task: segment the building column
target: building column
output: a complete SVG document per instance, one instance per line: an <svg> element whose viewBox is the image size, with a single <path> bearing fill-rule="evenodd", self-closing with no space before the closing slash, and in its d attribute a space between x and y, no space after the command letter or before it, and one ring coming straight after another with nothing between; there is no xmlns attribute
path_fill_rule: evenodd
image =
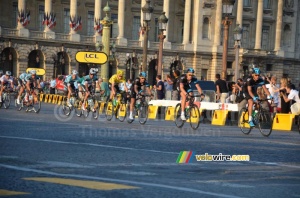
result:
<svg viewBox="0 0 300 198"><path fill-rule="evenodd" d="M277 16L276 25L276 29L275 44L274 51L280 51L281 49L281 41L282 29L282 25L283 9L283 0L278 0L278 5Z"/></svg>
<svg viewBox="0 0 300 198"><path fill-rule="evenodd" d="M22 25L21 22L18 22L17 29L19 30L18 32L18 36L23 37L29 37L29 30ZM26 10L26 0L18 0L18 11L21 12L21 11L25 13L25 14L27 13Z"/></svg>
<svg viewBox="0 0 300 198"><path fill-rule="evenodd" d="M95 0L94 18L94 20L96 20L97 20L98 24L101 20L101 10L102 0ZM102 41L102 37L100 33L97 32L99 31L95 31L94 39L95 43L99 41L100 42ZM96 25L95 21L94 22L94 25Z"/></svg>
<svg viewBox="0 0 300 198"><path fill-rule="evenodd" d="M242 27L243 21L243 0L241 1L237 1L238 5L237 11L237 15L236 24L239 24L240 27Z"/></svg>
<svg viewBox="0 0 300 198"><path fill-rule="evenodd" d="M44 36L46 39L49 38L55 39L55 33L47 26L49 25L45 25L44 34ZM45 11L44 9L45 14L51 15L49 14L52 13L52 0L45 0Z"/></svg>
<svg viewBox="0 0 300 198"><path fill-rule="evenodd" d="M127 46L127 40L128 39L124 38L124 26L125 20L124 22L125 16L125 0L119 0L118 3L118 28L119 34L117 40L118 38L118 45L125 46Z"/></svg>
<svg viewBox="0 0 300 198"><path fill-rule="evenodd" d="M258 0L257 18L256 27L256 34L255 43L255 47L254 49L260 50L261 48L262 32L263 16L263 0Z"/></svg>
<svg viewBox="0 0 300 198"><path fill-rule="evenodd" d="M214 36L213 50L211 51L216 52L218 51L218 46L220 46L221 34L221 29L222 13L222 0L217 0L216 11L215 25Z"/></svg>
<svg viewBox="0 0 300 198"><path fill-rule="evenodd" d="M164 0L163 9L164 13L165 11L165 15L170 21L170 0ZM169 25L167 25L166 29L165 33L166 32L165 36L166 36L164 40L163 47L165 49L171 49L171 42L168 41L169 27Z"/></svg>
<svg viewBox="0 0 300 198"><path fill-rule="evenodd" d="M187 50L192 50L192 45L190 43L190 30L191 8L191 0L186 0L185 3L184 20L183 41L184 49Z"/></svg>
<svg viewBox="0 0 300 198"><path fill-rule="evenodd" d="M70 3L70 16L71 18L75 18L76 21L78 16L77 13L77 0L71 0ZM71 41L80 42L80 35L75 31L71 28L70 29L70 39Z"/></svg>

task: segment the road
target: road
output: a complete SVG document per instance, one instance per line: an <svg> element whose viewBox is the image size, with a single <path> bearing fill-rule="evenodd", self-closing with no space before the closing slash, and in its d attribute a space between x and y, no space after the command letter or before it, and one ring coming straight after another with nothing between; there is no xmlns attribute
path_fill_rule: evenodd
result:
<svg viewBox="0 0 300 198"><path fill-rule="evenodd" d="M8 110L0 109L0 168L1 172L0 195L9 195L13 197L110 197L210 197L300 197L300 136L298 132L285 132L275 131L267 138L262 136L257 129L246 135L242 134L237 126L213 126L209 124L201 124L199 129L193 132L187 124L181 129L177 129L173 122L161 121L148 121L144 127L135 122L131 124L114 121L108 122L101 116L97 121L90 118L79 118L74 115L67 117L61 115L59 106L43 104L40 114L19 112L12 107ZM251 161L197 161L195 155L206 155L249 155ZM191 160L187 163L176 163L181 151L192 151Z"/></svg>

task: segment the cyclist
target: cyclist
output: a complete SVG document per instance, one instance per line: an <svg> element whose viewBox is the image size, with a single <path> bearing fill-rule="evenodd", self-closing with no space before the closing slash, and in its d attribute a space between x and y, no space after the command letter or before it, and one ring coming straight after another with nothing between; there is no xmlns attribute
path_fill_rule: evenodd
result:
<svg viewBox="0 0 300 198"><path fill-rule="evenodd" d="M98 78L96 74L97 74L97 69L93 68L92 67L89 71L89 75L84 76L81 80L82 81L80 86L85 92L84 103L83 101L82 108L83 110L87 110L85 108L85 104L87 100L88 96L89 97L92 86L91 86L94 81L97 85L98 83ZM81 86L82 85L84 86Z"/></svg>
<svg viewBox="0 0 300 198"><path fill-rule="evenodd" d="M73 69L72 74L68 75L65 79L64 83L68 90L67 100L67 104L70 108L72 105L70 103L70 99L71 93L78 89L78 83L80 80L79 75L78 77L78 73L75 69L74 71Z"/></svg>
<svg viewBox="0 0 300 198"><path fill-rule="evenodd" d="M120 86L123 86L123 88L127 93L128 91L128 89L126 85L126 81L124 77L123 76L124 72L122 70L118 70L116 75L115 73L109 80L109 86L111 90L110 95L110 100L112 100L112 99L116 94L120 92Z"/></svg>
<svg viewBox="0 0 300 198"><path fill-rule="evenodd" d="M20 98L24 90L24 87L22 90L22 86L25 86L26 91L25 98L26 103L28 100L29 94L28 94L32 88L36 87L40 88L40 78L36 76L36 70L30 70L28 74L26 73L21 74L19 78L19 85L21 82L21 88L19 92L19 95L17 99L17 103L20 104Z"/></svg>
<svg viewBox="0 0 300 198"><path fill-rule="evenodd" d="M10 85L10 89L13 89L14 87L13 80L13 76L12 78L11 73L10 71L6 71L5 75L3 75L0 79L0 85L1 83L0 92L0 102L2 102L2 93L6 86L8 89Z"/></svg>
<svg viewBox="0 0 300 198"><path fill-rule="evenodd" d="M193 68L189 68L188 70L187 68L187 73L182 75L181 74L179 86L180 90L181 102L181 120L186 120L185 115L185 111L184 113L186 102L187 97L192 96L193 94L192 85L194 85L197 89L198 92L201 96L202 97L204 96L201 88L196 77L194 76L194 72L195 72Z"/></svg>
<svg viewBox="0 0 300 198"><path fill-rule="evenodd" d="M252 77L247 79L247 81L244 86L244 90L245 98L248 102L248 107L249 123L250 127L254 127L255 125L253 122L252 114L253 108L252 110L254 102L258 102L257 101L259 98L257 94L257 89L258 87L262 87L264 91L268 96L268 99L272 99L273 98L268 90L265 85L265 81L260 77L260 73L261 73L259 68L253 68L253 70Z"/></svg>
<svg viewBox="0 0 300 198"><path fill-rule="evenodd" d="M149 95L151 95L151 92L149 88L149 84L146 81L146 72L141 72L134 82L135 83L131 86L130 97L131 97L130 102L130 112L129 119L133 120L133 111L134 107L137 97L137 96L145 94L143 93L143 89L144 87L146 88Z"/></svg>

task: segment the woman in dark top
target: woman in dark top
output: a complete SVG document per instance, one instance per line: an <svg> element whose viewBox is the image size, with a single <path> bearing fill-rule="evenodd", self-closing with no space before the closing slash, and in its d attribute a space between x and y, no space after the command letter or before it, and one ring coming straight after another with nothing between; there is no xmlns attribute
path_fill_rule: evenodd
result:
<svg viewBox="0 0 300 198"><path fill-rule="evenodd" d="M281 78L280 83L281 83L281 87L279 91L280 91L281 108L281 113L289 113L290 111L290 102L285 102L282 95L282 92L286 92L285 86L286 87L288 83L288 82L287 78L283 78L285 77Z"/></svg>

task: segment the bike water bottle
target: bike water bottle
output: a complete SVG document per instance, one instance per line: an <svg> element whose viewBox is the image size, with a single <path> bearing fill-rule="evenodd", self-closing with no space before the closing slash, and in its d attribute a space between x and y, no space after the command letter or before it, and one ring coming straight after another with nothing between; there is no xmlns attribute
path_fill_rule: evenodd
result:
<svg viewBox="0 0 300 198"><path fill-rule="evenodd" d="M252 114L253 119L255 116L256 118L256 116L258 112L258 110L254 110Z"/></svg>
<svg viewBox="0 0 300 198"><path fill-rule="evenodd" d="M29 100L32 100L33 98L33 96L31 95L29 95Z"/></svg>

